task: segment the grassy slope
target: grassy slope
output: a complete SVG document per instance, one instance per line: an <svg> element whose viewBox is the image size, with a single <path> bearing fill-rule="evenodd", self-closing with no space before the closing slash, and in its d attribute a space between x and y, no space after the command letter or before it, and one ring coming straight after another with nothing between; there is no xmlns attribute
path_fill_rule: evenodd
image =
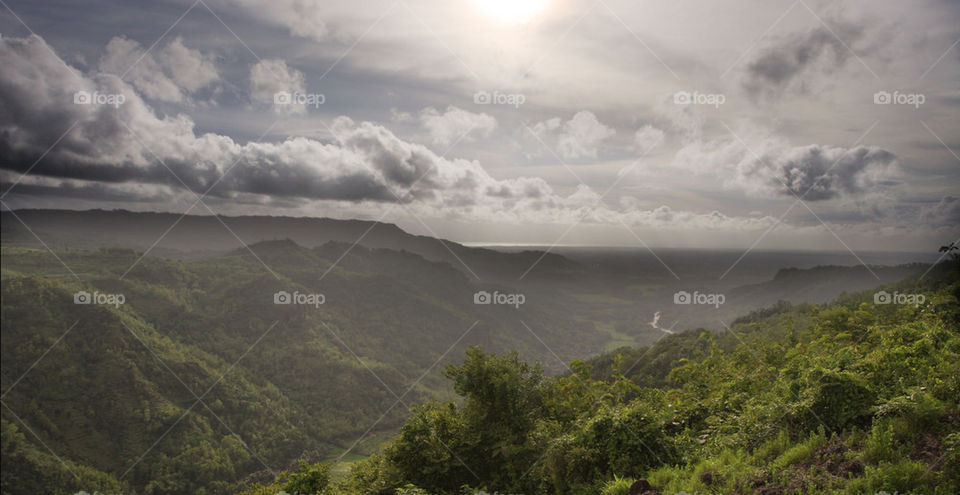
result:
<svg viewBox="0 0 960 495"><path fill-rule="evenodd" d="M955 262L933 271L924 281L909 279L887 287L888 292L923 293L927 302L917 306L873 304L873 291L846 295L828 306L779 306L739 319L730 332L673 335L648 349L622 350L572 365L576 373L542 381L518 371L508 358L479 356L473 368L484 371L467 390L487 390L494 395L470 395L463 406L439 404L424 408L378 456L356 465L348 479L330 486L324 494L395 493L442 494L484 492L520 493L623 494L634 480L642 477L658 493L875 493L880 492L952 494L960 488L960 272ZM504 407L512 411L513 428L485 421ZM625 377L629 352L641 363ZM410 455L432 459L426 463L408 459ZM478 481L472 471L491 474ZM500 384L494 369L505 370ZM512 390L512 384L528 384Z"/></svg>
<svg viewBox="0 0 960 495"><path fill-rule="evenodd" d="M239 477L285 467L296 458L322 459L348 447L374 424L372 435L398 427L409 413L386 387L404 396L405 404L451 396L446 382L435 372L423 375L442 355L446 361L458 359L466 345L526 349L530 357L545 357L547 350L522 327L504 332L504 320L516 321L516 309L484 306L483 322L464 334L479 317L472 298L475 288L459 271L409 253L355 247L335 268L330 268L349 246L332 244L308 250L285 240L253 245L255 255L246 250L199 261L176 261L140 256L131 250L64 251L57 254L81 278L76 281L52 254L42 250L4 247L2 261L2 350L4 391L24 376L4 398L4 460L19 458L25 469L68 472L64 482L48 484L49 490L73 493L123 485L114 479L122 477L127 489L153 489L156 493L223 492ZM582 346L565 323L530 304L518 310L524 320L540 330L541 338ZM325 293L326 303L320 308L273 305L273 294L278 290ZM119 307L73 304L73 292L124 293L127 302ZM76 480L55 456L105 474L97 483ZM5 493L30 492L10 477L4 468ZM599 345L603 334L581 336L591 346ZM360 442L357 452L369 452L378 442ZM209 389L202 404L195 399Z"/></svg>

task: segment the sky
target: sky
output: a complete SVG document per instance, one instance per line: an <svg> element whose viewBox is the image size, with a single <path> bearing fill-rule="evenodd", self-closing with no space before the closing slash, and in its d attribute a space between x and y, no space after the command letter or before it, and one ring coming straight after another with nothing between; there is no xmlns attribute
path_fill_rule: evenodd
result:
<svg viewBox="0 0 960 495"><path fill-rule="evenodd" d="M427 0L347 1L271 0L38 1L0 0L0 191L3 210L26 208L113 209L232 215L254 214L367 219L394 223L411 232L469 243L840 250L933 250L960 237L960 4L954 0L883 1L747 0Z"/></svg>

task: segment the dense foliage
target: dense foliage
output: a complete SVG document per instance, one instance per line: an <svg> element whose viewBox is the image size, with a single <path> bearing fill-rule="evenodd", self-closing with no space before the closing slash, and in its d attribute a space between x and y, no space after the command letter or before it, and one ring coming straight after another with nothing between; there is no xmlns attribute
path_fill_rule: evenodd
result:
<svg viewBox="0 0 960 495"><path fill-rule="evenodd" d="M950 273L937 273L926 282L907 281L889 289L925 294L926 302L918 305L875 305L871 293L849 295L828 306L791 307L787 305L740 320L730 331L680 337L702 351L680 359L669 374L669 387L646 387L629 379L623 353L593 361L611 366L599 374L589 363L573 362L569 375L545 379L537 366L521 362L514 353L493 354L470 348L463 364L445 370L462 401L424 404L380 452L357 464L347 477L327 485L323 494L452 494L461 493L626 494L635 480L659 493L869 493L886 492L951 494L960 491L960 288L955 264ZM764 330L772 323L786 320L808 322L802 329L771 333ZM651 350L658 355L670 355L676 343Z"/></svg>
<svg viewBox="0 0 960 495"><path fill-rule="evenodd" d="M271 241L224 255L189 261L144 257L130 250L62 251L55 255L45 250L3 247L2 310L3 467L1 493L71 493L233 493L235 482L273 479L281 469L297 471L297 459L330 460L352 446L351 455L368 455L411 414L405 406L454 396L439 371L420 376L432 363L457 361L470 344L499 350L518 349L530 356L549 356L547 349L521 326L517 317L541 329L541 337L583 346L600 346L601 334L575 334L569 323L532 303L519 308L473 305L473 293L479 288L449 265L399 251L370 249L330 244L310 250L287 241ZM274 293L280 291L325 294L323 306L274 305ZM125 295L123 305L74 304L75 292ZM404 404L396 404L395 392L404 395ZM74 279L60 259L78 275Z"/></svg>
<svg viewBox="0 0 960 495"><path fill-rule="evenodd" d="M956 493L960 488L960 282L956 262L933 270L924 280L908 279L886 290L926 295L923 305L874 305L873 292L849 294L825 306L778 304L732 321L730 331L691 331L667 336L649 347L626 348L565 366L540 339L573 347L596 344L597 335L574 331L562 315L532 304L519 310L484 306L484 323L462 338L476 317L471 285L460 272L409 253L356 249L332 269L344 246L307 249L282 240L195 262L144 258L129 250L65 251L59 254L82 278L62 277L62 266L45 251L4 247L2 290L3 419L1 493L184 493L441 495L484 492L506 494L626 494L632 485L649 485L652 491L702 493ZM272 304L272 294L280 289L325 292L329 304L319 311ZM373 433L397 432L378 448L353 449L366 457L352 464L336 456L374 425ZM74 305L72 294L82 289L126 294L126 305ZM449 357L442 375L418 375L443 354ZM518 315L538 331L496 331L515 327ZM544 366L525 362L520 355L549 359ZM546 365L567 369L566 374L547 373Z"/></svg>

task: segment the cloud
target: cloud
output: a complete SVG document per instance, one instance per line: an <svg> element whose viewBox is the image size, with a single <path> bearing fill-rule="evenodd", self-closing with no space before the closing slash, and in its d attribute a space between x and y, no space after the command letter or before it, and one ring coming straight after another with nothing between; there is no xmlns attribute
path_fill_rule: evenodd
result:
<svg viewBox="0 0 960 495"><path fill-rule="evenodd" d="M322 41L328 37L329 31L326 19L327 9L318 7L317 3L312 0L273 0L268 5L256 0L217 0L216 4L222 5L228 10L239 8L245 11L253 17L277 25L286 27L292 35Z"/></svg>
<svg viewBox="0 0 960 495"><path fill-rule="evenodd" d="M382 203L403 203L416 213L474 222L569 225L576 222L655 227L674 230L754 231L768 227L774 221L767 217L733 217L715 210L683 211L645 200L602 201L597 192L584 185L563 196L538 177L494 178L475 160L444 158L425 146L402 139L382 124L339 117L331 121L332 141L295 137L278 142L240 142L219 133L200 133L189 115L158 114L143 98L138 87L108 73L83 73L65 64L39 36L23 38L3 38L0 47L0 166L9 176L34 168L13 191L13 195L58 196L108 201L149 201L165 205L164 199L209 191L209 198L225 205L263 205L270 208L302 208L306 211L382 211ZM750 140L760 159L732 140L690 144L676 162L700 173L716 173L730 187L741 187L759 196L781 196L813 186L810 195L819 199L861 197L895 183L896 156L881 149L865 147L846 149L820 145L794 147L768 138ZM569 120L550 119L533 126L558 142L564 141L568 156L588 156L614 132L588 112L580 112ZM303 79L283 62L272 60L250 72L261 102L276 88L303 88ZM125 96L120 106L73 103L77 91ZM660 135L655 128L643 128L638 141L649 142ZM440 121L459 110L453 107L425 114ZM9 188L13 177L4 177L3 186Z"/></svg>
<svg viewBox="0 0 960 495"><path fill-rule="evenodd" d="M799 197L808 201L820 201L838 198L865 198L900 183L900 161L897 155L881 148L864 146L849 148L815 144L793 147L781 139L765 136L752 136L745 143L739 139L718 140L688 144L677 153L675 164L698 173L718 177L729 188L742 190L755 197Z"/></svg>
<svg viewBox="0 0 960 495"><path fill-rule="evenodd" d="M283 59L268 59L259 61L251 66L250 72L251 97L255 102L266 103L273 105L274 111L281 114L301 114L306 113L306 106L304 102L293 102L278 104L277 95L284 93L291 95L297 94L302 95L306 93L306 86L304 74L297 70L289 67Z"/></svg>
<svg viewBox="0 0 960 495"><path fill-rule="evenodd" d="M601 123L591 111L580 111L570 120L564 124L563 131L558 140L558 149L562 157L570 159L582 157L597 157L597 144L615 134L615 130Z"/></svg>
<svg viewBox="0 0 960 495"><path fill-rule="evenodd" d="M831 74L843 68L853 56L850 47L864 36L863 29L851 23L835 22L832 30L822 26L808 31L776 39L758 51L757 55L747 65L741 81L742 87L750 97L756 100L770 100L779 98L788 92L808 93L820 80L819 76Z"/></svg>
<svg viewBox="0 0 960 495"><path fill-rule="evenodd" d="M137 202L152 203L169 202L176 196L168 187L140 184L123 184L119 185L66 179L62 180L28 176L15 185L16 194L35 196L52 196L58 198L67 198L98 202ZM0 185L0 191L6 191L14 188L14 182L3 181Z"/></svg>
<svg viewBox="0 0 960 495"><path fill-rule="evenodd" d="M3 169L24 172L63 134L63 140L32 168L31 175L118 184L141 183L180 187L221 197L248 194L315 200L393 202L424 201L440 206L445 204L472 205L488 196L509 200L553 194L542 179L495 180L476 161L444 159L422 145L406 142L381 125L340 117L331 122L336 141L330 143L299 137L278 143L260 142L237 143L230 137L211 133L196 135L194 121L184 115L158 117L130 85L110 74L83 75L63 63L38 36L21 39L6 38L0 45L0 63L10 69L0 76L0 141ZM252 72L261 99L274 88L301 84L297 72L287 70L283 62L267 61L269 68L259 64ZM124 104L117 106L75 104L73 96L76 91L124 95ZM271 85L273 72L288 75L284 85Z"/></svg>
<svg viewBox="0 0 960 495"><path fill-rule="evenodd" d="M67 65L37 35L22 39L6 38L0 43L0 63L7 69L0 76L0 166L6 171L31 173L12 192L27 195L50 195L109 201L153 201L178 195L172 191L210 192L208 198L240 204L294 207L321 201L358 205L401 202L422 213L441 212L473 221L570 223L581 220L618 224L621 219L637 225L670 223L680 229L682 220L700 228L761 228L756 219L725 218L715 213L645 211L632 207L617 208L600 203L597 193L582 185L570 196L559 196L542 178L522 177L506 180L495 179L475 160L442 158L423 145L407 142L379 124L340 117L332 121L333 143L298 137L279 142L237 142L229 137L212 133L197 135L193 121L185 115L159 117L129 84L110 74L84 75ZM116 106L74 104L73 94L82 91L124 95L124 104ZM47 150L63 134L58 146ZM3 180L6 189L13 181Z"/></svg>
<svg viewBox="0 0 960 495"><path fill-rule="evenodd" d="M536 136L534 140L537 148L550 145L562 157L566 159L575 159L585 157L596 158L598 151L598 146L605 140L615 134L615 130L601 123L592 112L584 110L576 113L570 120L564 121L557 117L536 123L530 129Z"/></svg>
<svg viewBox="0 0 960 495"><path fill-rule="evenodd" d="M652 151L663 143L665 136L664 131L649 125L645 125L641 129L637 130L634 136L634 145L635 151L641 154L646 154Z"/></svg>
<svg viewBox="0 0 960 495"><path fill-rule="evenodd" d="M391 120L395 122L411 122L415 120L412 114L408 112L401 111L394 107L390 109Z"/></svg>
<svg viewBox="0 0 960 495"><path fill-rule="evenodd" d="M429 132L431 140L435 145L450 146L460 139L469 140L474 136L488 137L497 126L496 118L484 113L472 113L451 105L442 114L437 110L431 107L423 109L420 114L421 125Z"/></svg>
<svg viewBox="0 0 960 495"><path fill-rule="evenodd" d="M99 72L122 76L147 98L159 101L176 103L188 101L190 95L220 80L213 57L186 47L179 36L163 46L156 47L147 53L138 42L121 37L114 37L108 43L99 63Z"/></svg>
<svg viewBox="0 0 960 495"><path fill-rule="evenodd" d="M938 227L956 228L960 223L960 198L953 196L945 196L935 205L921 209L919 220L923 223Z"/></svg>

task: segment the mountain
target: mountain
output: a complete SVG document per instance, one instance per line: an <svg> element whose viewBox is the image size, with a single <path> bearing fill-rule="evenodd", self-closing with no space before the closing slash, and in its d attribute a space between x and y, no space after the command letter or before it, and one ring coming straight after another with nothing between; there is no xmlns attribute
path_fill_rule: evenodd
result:
<svg viewBox="0 0 960 495"><path fill-rule="evenodd" d="M552 257L539 276L521 283L504 275L543 253L504 253L446 243L459 256L443 259L444 243L370 222L260 217L220 218L249 237L278 237L242 245L214 217L184 217L185 226L162 252L144 253L175 216L124 212L55 212L37 211L4 212L0 268L0 357L3 363L3 458L2 493L228 493L298 476L323 478L327 461L338 479L357 481L398 446L398 434L408 443L407 465L383 464L383 469L405 471L452 454L446 446L417 440L487 417L521 421L516 430L464 430L459 441L441 440L477 459L510 455L521 437L546 449L560 432L529 428L568 425L577 417L589 422L597 410L583 409L580 380L601 397L650 388L643 397L654 397L676 385L676 370L704 362L717 353L743 352L741 339L762 339L772 345L811 343L810 331L848 333L835 322L872 321L886 312L855 307L870 300L870 292L842 295L836 305L853 308L840 316L807 303L930 271L927 281L942 279L943 265L872 266L880 281L863 268L825 266L801 270L785 269L766 282L742 286L727 284L702 289L724 291L728 301L721 307L674 304L675 291L687 287L687 270L677 267L683 281L646 280L613 271L593 272L581 263ZM514 399L543 401L554 409L488 409L448 417L445 412L494 397L520 383L538 387L549 384L541 396L514 395ZM361 227L408 248L388 249L328 238L355 234ZM670 336L649 323L655 311L662 311L663 321L685 318ZM947 318L952 307L942 294L930 317ZM477 280L460 260L500 276ZM451 371L475 358L468 380ZM459 466L446 478L472 487ZM629 380L626 392L595 387ZM425 482L422 473L404 480L417 486ZM451 423L436 426L423 410ZM501 356L489 362L471 348ZM485 383L508 371L504 383ZM446 493L449 485L429 485L438 493ZM415 251L432 247L436 259ZM506 481L519 464L502 471ZM345 493L370 493L369 486ZM932 290L924 282L911 290ZM727 324L736 332L715 332ZM501 469L489 464L489 477Z"/></svg>
<svg viewBox="0 0 960 495"><path fill-rule="evenodd" d="M432 261L444 261L478 280L516 282L527 270L536 265L528 276L530 280L547 280L584 270L579 264L559 255L531 250L513 253L505 253L489 249L469 247L447 240L409 234L393 224L372 221L262 216L221 216L183 215L169 213L92 210L83 211L61 210L19 210L0 212L3 244L40 247L37 237L53 249L94 249L102 247L124 247L159 256L180 257L216 254L264 241L289 239L302 246L315 247L331 242L354 243L367 247L409 251Z"/></svg>
<svg viewBox="0 0 960 495"><path fill-rule="evenodd" d="M393 495L397 494L440 495L502 493L613 495L684 493L833 494L885 493L954 494L960 488L960 258L934 269L927 278L916 277L883 287L885 291L912 296L916 304L876 304L872 292L851 293L827 305L791 308L787 302L737 321L730 330L673 336L627 357L621 349L610 360L572 361L570 373L547 378L537 365L521 361L515 353L490 353L478 348L468 350L463 364L448 367L445 373L461 400L425 404L376 455L355 464L347 476L336 480L324 475L330 466L305 464L265 485L250 485L242 494L259 495L306 488L309 493ZM632 378L635 363L643 367L673 354L679 357L659 383L645 385ZM773 333L791 314L804 321ZM678 343L692 345L676 353Z"/></svg>
<svg viewBox="0 0 960 495"><path fill-rule="evenodd" d="M497 350L518 349L526 356L562 367L542 341L565 355L601 346L605 335L576 328L554 309L560 302L530 300L519 306L474 304L476 290L498 291L498 286L478 285L448 264L429 261L414 253L357 247L341 258L348 245L334 242L310 249L288 240L267 241L202 260L175 260L140 256L132 250L61 251L57 254L31 248L3 247L2 345L4 402L16 415L10 426L41 440L58 455L139 488L150 486L159 493L176 493L218 486L300 457L325 458L345 451L359 438L372 441L401 425L411 405L450 394L438 371L474 344ZM123 295L122 304L75 304L75 295L83 291L94 296ZM296 296L322 295L317 304L275 304L275 295L283 291ZM81 280L68 275L60 261L71 267Z"/></svg>
<svg viewBox="0 0 960 495"><path fill-rule="evenodd" d="M823 303L831 301L843 293L860 292L880 285L896 282L909 277L920 276L929 268L929 264L917 263L910 263L893 266L817 266L809 269L785 268L778 271L772 280L766 282L738 287L730 291L730 297L735 298L758 300L763 305L773 304L780 299L796 304L805 303Z"/></svg>

